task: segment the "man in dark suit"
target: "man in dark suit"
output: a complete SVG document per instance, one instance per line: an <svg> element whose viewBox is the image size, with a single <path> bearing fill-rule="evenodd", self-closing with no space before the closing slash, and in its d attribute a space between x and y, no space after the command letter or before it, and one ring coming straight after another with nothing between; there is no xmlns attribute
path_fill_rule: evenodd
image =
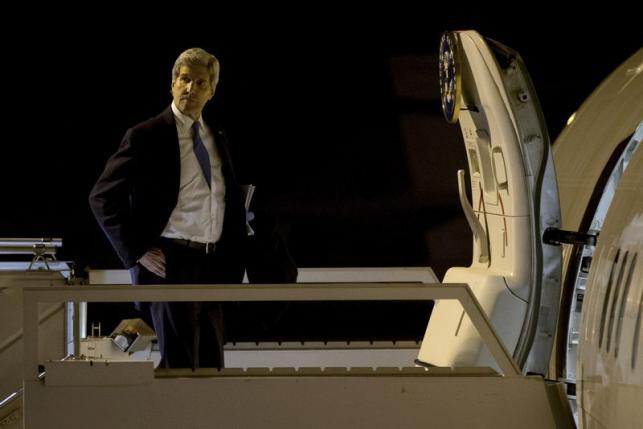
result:
<svg viewBox="0 0 643 429"><path fill-rule="evenodd" d="M235 177L224 133L216 123L202 117L202 109L214 95L219 75L219 61L201 48L192 48L181 53L173 66L171 89L173 104L160 114L133 127L127 131L117 151L110 159L90 195L90 205L95 216L126 268L130 270L134 284L156 284L241 283L244 275L246 246L248 242L243 192ZM218 303L153 302L149 307L161 352L161 367L223 367L223 327L221 307Z"/></svg>

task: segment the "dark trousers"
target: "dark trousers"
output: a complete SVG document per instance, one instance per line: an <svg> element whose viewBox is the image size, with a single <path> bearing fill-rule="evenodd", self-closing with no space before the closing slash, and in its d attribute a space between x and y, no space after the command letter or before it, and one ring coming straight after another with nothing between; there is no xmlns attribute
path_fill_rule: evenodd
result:
<svg viewBox="0 0 643 429"><path fill-rule="evenodd" d="M212 302L154 302L141 306L143 311L149 309L158 340L161 356L160 368L198 368L202 367L217 368L224 367L223 345L225 341L222 307L220 303ZM207 254L203 251L187 247L163 239L161 247L166 259L166 279L160 278L138 264L130 270L133 284L219 284L242 283L244 269L242 264L223 249L217 248L214 252Z"/></svg>

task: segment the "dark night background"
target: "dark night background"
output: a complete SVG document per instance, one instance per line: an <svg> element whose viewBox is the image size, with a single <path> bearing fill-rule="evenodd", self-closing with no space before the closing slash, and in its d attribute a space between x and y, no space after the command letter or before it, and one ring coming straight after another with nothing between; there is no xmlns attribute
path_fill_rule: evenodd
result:
<svg viewBox="0 0 643 429"><path fill-rule="evenodd" d="M473 29L520 52L534 81L553 141L569 117L604 77L643 44L640 28L634 16L560 16L553 11L503 10L504 20L490 12L474 15L409 9L399 12L353 13L310 10L263 11L229 14L217 10L177 12L171 20L110 18L94 11L82 19L33 18L20 33L3 31L4 64L4 142L2 151L0 237L63 237L62 259L74 260L78 276L87 268L120 268L119 263L88 209L87 196L109 155L116 149L126 128L164 110L170 103L171 66L180 51L197 45L215 54L222 63L221 79L212 103L206 108L216 110L225 123L241 177L258 185L258 196L280 221L294 258L300 267L433 266L439 278L450 265L469 265L470 234L457 200L456 169L467 167L458 127L446 124L441 114L437 81L437 51L440 34L445 30ZM427 304L395 304L344 308L330 323L321 304L288 308L289 328L276 334L287 338L300 335L331 339L346 336L373 338L421 338L426 322ZM113 307L112 316L123 308ZM308 320L296 320L306 313Z"/></svg>

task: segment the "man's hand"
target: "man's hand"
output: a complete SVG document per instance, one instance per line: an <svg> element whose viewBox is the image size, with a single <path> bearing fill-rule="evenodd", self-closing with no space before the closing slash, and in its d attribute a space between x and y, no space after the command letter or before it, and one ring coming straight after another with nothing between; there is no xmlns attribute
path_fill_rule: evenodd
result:
<svg viewBox="0 0 643 429"><path fill-rule="evenodd" d="M139 263L146 269L152 273L162 278L166 278L165 262L166 264L165 256L161 250L161 249L154 247L147 251L137 262Z"/></svg>

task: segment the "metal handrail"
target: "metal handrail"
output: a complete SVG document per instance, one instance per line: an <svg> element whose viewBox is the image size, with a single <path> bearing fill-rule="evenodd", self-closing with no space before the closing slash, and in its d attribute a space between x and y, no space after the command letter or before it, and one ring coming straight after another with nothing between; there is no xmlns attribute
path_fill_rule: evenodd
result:
<svg viewBox="0 0 643 429"><path fill-rule="evenodd" d="M10 394L4 399L0 401L0 416L2 415L2 411L16 401L21 399L24 392L24 388L22 387L16 391ZM40 379L44 378L45 372L40 372L37 377ZM62 360L66 360L66 358Z"/></svg>
<svg viewBox="0 0 643 429"><path fill-rule="evenodd" d="M135 287L122 285L78 286L56 287L25 287L23 291L24 369L24 381L31 381L36 379L38 364L38 342L37 305L41 302L66 302L71 301L104 302L205 301L393 301L454 299L459 301L505 376L520 376L520 370L494 330L480 305L467 284L420 284L398 283L311 283L307 284L215 285L140 285Z"/></svg>
<svg viewBox="0 0 643 429"><path fill-rule="evenodd" d="M4 399L0 401L0 411L5 407L9 405L14 401L21 397L23 393L24 388L20 388L15 392L12 393Z"/></svg>

